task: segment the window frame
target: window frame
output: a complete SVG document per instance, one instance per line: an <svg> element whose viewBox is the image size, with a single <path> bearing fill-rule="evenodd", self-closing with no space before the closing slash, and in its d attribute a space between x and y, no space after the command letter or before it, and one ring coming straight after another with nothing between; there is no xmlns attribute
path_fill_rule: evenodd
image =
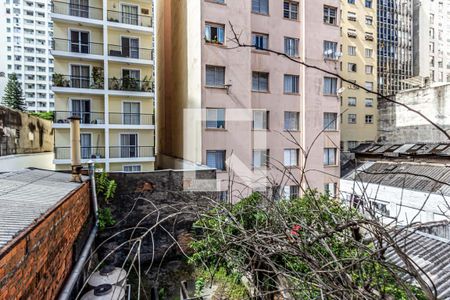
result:
<svg viewBox="0 0 450 300"><path fill-rule="evenodd" d="M326 166L336 166L338 165L338 161L337 156L338 155L337 148L333 147L325 147L324 150L323 165ZM333 155L330 155L330 153L333 153Z"/></svg>
<svg viewBox="0 0 450 300"><path fill-rule="evenodd" d="M283 79L283 93L286 94L292 95L296 95L300 93L299 89L300 79L299 75L291 74L284 74ZM291 82L290 89L288 92L286 89L286 80L287 78L291 78Z"/></svg>
<svg viewBox="0 0 450 300"><path fill-rule="evenodd" d="M251 3L251 12L255 14L261 15L268 16L270 12L270 5L269 0L252 0ZM261 3L264 2L265 2L265 6L267 10L266 12L263 11ZM257 10L255 9L256 1L260 3L258 3L259 9Z"/></svg>
<svg viewBox="0 0 450 300"><path fill-rule="evenodd" d="M210 22L205 22L204 39L207 44L225 45L225 39L226 41L225 34L225 24L216 23ZM211 28L215 28L217 33L216 38L217 36L217 40L212 39L212 33ZM220 32L222 32L221 36Z"/></svg>
<svg viewBox="0 0 450 300"><path fill-rule="evenodd" d="M252 71L252 92L257 92L268 93L270 88L270 76L269 72L256 71ZM265 77L260 75L266 75L266 77L265 79L267 83L265 90L264 87L261 81ZM255 80L257 80L257 88L255 88ZM257 76L257 78L254 77Z"/></svg>
<svg viewBox="0 0 450 300"><path fill-rule="evenodd" d="M225 86L226 78L226 68L225 66L209 65L205 65L205 87L222 88L226 87ZM208 83L208 69L212 69L210 68L214 68L214 84L212 84ZM220 81L216 80L221 78L216 75L218 75L217 70L223 70L223 84L221 83L216 84Z"/></svg>
<svg viewBox="0 0 450 300"><path fill-rule="evenodd" d="M226 129L226 112L225 108L216 108L210 107L205 109L206 116L205 119L205 128L208 129ZM213 112L215 112L215 119L208 119L208 114ZM215 121L215 126L211 126L208 124L213 124ZM223 113L219 115L219 111L223 111ZM223 117L223 119L219 118Z"/></svg>
<svg viewBox="0 0 450 300"><path fill-rule="evenodd" d="M298 20L299 11L300 3L296 1L287 0L283 1L283 18L289 20ZM292 6L296 7L296 11L294 12L293 13ZM286 10L286 4L288 4L288 9ZM292 17L292 14L295 14L295 18ZM286 17L286 13L287 11L288 17Z"/></svg>
<svg viewBox="0 0 450 300"><path fill-rule="evenodd" d="M337 7L330 6L328 5L324 5L323 8L323 20L324 24L331 25L337 25L338 15L338 11ZM330 13L334 11L334 16Z"/></svg>
<svg viewBox="0 0 450 300"><path fill-rule="evenodd" d="M270 111L266 110L258 109L254 109L252 112L252 130L267 130L269 129L270 115ZM256 123L255 113L262 113L262 122L261 126L256 127L255 125Z"/></svg>

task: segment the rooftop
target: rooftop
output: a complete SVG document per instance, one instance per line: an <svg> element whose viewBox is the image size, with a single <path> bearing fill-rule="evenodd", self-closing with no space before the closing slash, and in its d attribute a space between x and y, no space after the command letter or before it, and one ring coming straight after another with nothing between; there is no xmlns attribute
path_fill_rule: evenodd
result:
<svg viewBox="0 0 450 300"><path fill-rule="evenodd" d="M4 173L0 174L0 249L20 233L34 223L40 217L56 205L69 194L80 187L80 183L70 182L71 178L71 174L61 173L51 171L35 169L25 169L19 171Z"/></svg>
<svg viewBox="0 0 450 300"><path fill-rule="evenodd" d="M432 156L436 158L446 159L450 159L450 143L433 143L399 144L392 144L364 143L350 151L358 155L391 157L391 158L408 156L409 157L428 157Z"/></svg>

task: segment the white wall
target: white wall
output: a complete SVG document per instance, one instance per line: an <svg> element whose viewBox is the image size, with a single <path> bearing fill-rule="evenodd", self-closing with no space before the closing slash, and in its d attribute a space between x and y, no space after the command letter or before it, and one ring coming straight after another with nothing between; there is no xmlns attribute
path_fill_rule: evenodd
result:
<svg viewBox="0 0 450 300"><path fill-rule="evenodd" d="M54 156L53 152L45 152L43 153L15 155L13 155L0 157L0 172L5 172L14 171L22 169L31 167L50 170L56 169L52 161L53 161Z"/></svg>

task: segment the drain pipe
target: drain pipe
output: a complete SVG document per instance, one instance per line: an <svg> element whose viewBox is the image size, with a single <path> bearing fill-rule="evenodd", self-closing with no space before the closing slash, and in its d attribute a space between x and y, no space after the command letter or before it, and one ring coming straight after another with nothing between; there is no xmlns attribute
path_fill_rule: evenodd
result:
<svg viewBox="0 0 450 300"><path fill-rule="evenodd" d="M74 287L80 275L83 271L84 266L86 261L89 257L92 246L95 240L96 235L98 228L98 207L96 194L95 175L94 168L94 164L91 159L88 163L90 183L91 183L91 193L92 205L94 213L94 217L95 223L86 243L85 244L81 254L64 286L59 295L58 300L66 300L70 299Z"/></svg>

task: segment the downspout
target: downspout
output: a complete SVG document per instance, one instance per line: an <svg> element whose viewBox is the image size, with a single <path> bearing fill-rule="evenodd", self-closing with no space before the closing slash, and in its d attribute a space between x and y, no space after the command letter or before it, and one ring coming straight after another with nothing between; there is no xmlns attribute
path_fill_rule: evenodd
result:
<svg viewBox="0 0 450 300"><path fill-rule="evenodd" d="M96 192L95 175L94 168L94 164L92 160L88 161L89 176L91 184L91 202L94 213L94 221L95 223L86 243L85 244L81 254L64 286L59 295L58 300L66 300L70 299L74 287L79 277L83 270L86 261L90 255L90 251L95 240L96 234L98 230L98 208Z"/></svg>

